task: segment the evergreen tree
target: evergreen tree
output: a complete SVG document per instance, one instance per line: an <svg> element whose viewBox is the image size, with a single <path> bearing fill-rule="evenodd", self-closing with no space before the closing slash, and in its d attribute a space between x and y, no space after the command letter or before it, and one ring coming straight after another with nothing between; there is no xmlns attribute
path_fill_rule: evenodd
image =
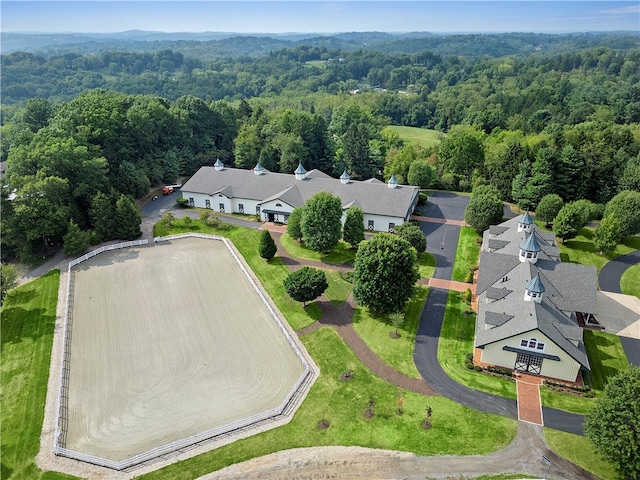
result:
<svg viewBox="0 0 640 480"><path fill-rule="evenodd" d="M101 242L108 241L117 238L116 233L115 205L118 198L113 190L110 194L99 192L95 195L92 202L92 206L89 212L92 224L97 235Z"/></svg>
<svg viewBox="0 0 640 480"><path fill-rule="evenodd" d="M524 209L529 208L533 204L532 200L528 197L529 191L526 189L531 177L531 164L530 159L526 158L520 162L518 173L514 178L512 182L511 197L517 204L520 208Z"/></svg>
<svg viewBox="0 0 640 480"><path fill-rule="evenodd" d="M343 240L351 245L352 248L356 248L364 239L364 215L362 211L359 207L350 207L347 211L343 231Z"/></svg>
<svg viewBox="0 0 640 480"><path fill-rule="evenodd" d="M303 237L301 224L303 216L304 207L298 207L293 210L290 215L287 222L287 232L291 238L300 241Z"/></svg>
<svg viewBox="0 0 640 480"><path fill-rule="evenodd" d="M67 232L63 239L63 249L65 254L74 256L75 255L83 254L88 249L90 242L89 233L82 231L76 223L72 220L70 220Z"/></svg>
<svg viewBox="0 0 640 480"><path fill-rule="evenodd" d="M319 192L311 197L307 202L305 206L302 221L302 231L305 243L310 249L321 252L327 252L335 247L342 237L342 207L340 198L327 192Z"/></svg>
<svg viewBox="0 0 640 480"><path fill-rule="evenodd" d="M554 179L556 172L556 164L555 151L550 148L540 148L536 156L536 159L532 166L531 172L531 176L528 181L524 190L524 196L528 202L528 207L535 209L541 198L550 193L556 191Z"/></svg>
<svg viewBox="0 0 640 480"><path fill-rule="evenodd" d="M328 284L325 273L321 270L305 266L300 269L293 272L284 280L284 285L286 293L293 299L302 302L305 307L307 302L311 301L323 294L328 287Z"/></svg>
<svg viewBox="0 0 640 480"><path fill-rule="evenodd" d="M569 202L577 200L584 197L586 190L584 179L585 166L583 161L572 145L567 145L561 150L560 161L560 166L556 172L556 192L560 193L565 202Z"/></svg>
<svg viewBox="0 0 640 480"><path fill-rule="evenodd" d="M277 251L277 247L269 231L264 229L260 238L259 248L259 252L260 256L268 261L275 256Z"/></svg>
<svg viewBox="0 0 640 480"><path fill-rule="evenodd" d="M123 240L133 240L140 237L142 235L141 226L141 215L134 203L128 196L122 194L116 202L114 219L116 224L115 233L115 238Z"/></svg>
<svg viewBox="0 0 640 480"><path fill-rule="evenodd" d="M378 233L359 247L355 261L353 294L359 304L367 307L376 313L385 314L402 311L415 290L415 283L419 277L416 252L407 241L392 234L384 233Z"/></svg>

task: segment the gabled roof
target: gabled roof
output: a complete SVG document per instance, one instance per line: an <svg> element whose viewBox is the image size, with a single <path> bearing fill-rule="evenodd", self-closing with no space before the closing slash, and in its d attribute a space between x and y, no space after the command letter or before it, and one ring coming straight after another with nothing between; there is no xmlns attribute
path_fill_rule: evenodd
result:
<svg viewBox="0 0 640 480"><path fill-rule="evenodd" d="M483 347L489 344L536 330L540 331L584 367L589 368L589 364L583 342L581 329L575 324L575 319L566 315L556 307L550 299L548 291L543 297L541 302L529 301L524 301L524 287L538 275L538 267L528 262L520 263L518 260L518 265L510 270L506 280L499 279L492 287L496 289L505 288L514 292L489 303L485 302L489 291L480 294L478 304L478 313L476 323L475 347Z"/></svg>
<svg viewBox="0 0 640 480"><path fill-rule="evenodd" d="M304 181L297 181L293 175L270 172L265 169L263 175L256 175L250 170L227 168L217 172L214 167L201 167L181 189L184 194L191 192L200 194L211 195L228 188L233 192L233 198L253 200L259 203L279 198L294 207L300 207L315 193L325 191L340 197L343 206L356 201L365 214L404 218L410 214L418 195L419 188L414 186L400 185L394 189L379 181L351 181L345 184L317 170L311 170Z"/></svg>
<svg viewBox="0 0 640 480"><path fill-rule="evenodd" d="M527 240L532 234L522 231L518 233L517 229L519 218L515 217L495 226L491 226L483 233L482 251L492 250L496 250L506 255L513 255L518 256L522 242ZM559 261L560 257L559 249L555 243L555 234L546 232L534 227L533 234L536 237L531 242L535 241L541 250L538 250L538 258L544 258Z"/></svg>

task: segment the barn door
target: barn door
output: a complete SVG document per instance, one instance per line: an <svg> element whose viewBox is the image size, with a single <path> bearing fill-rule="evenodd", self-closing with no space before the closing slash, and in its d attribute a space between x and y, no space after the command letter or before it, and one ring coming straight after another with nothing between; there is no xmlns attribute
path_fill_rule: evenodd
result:
<svg viewBox="0 0 640 480"><path fill-rule="evenodd" d="M528 372L534 374L540 374L541 370L542 361L543 359L539 357L521 353L517 353L514 369L523 372Z"/></svg>

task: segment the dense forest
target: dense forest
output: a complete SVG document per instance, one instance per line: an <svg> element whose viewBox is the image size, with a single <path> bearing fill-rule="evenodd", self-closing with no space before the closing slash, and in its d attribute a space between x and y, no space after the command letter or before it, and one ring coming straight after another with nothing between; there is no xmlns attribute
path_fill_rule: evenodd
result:
<svg viewBox="0 0 640 480"><path fill-rule="evenodd" d="M88 232L90 242L135 235L117 231L117 225L104 224L107 217L131 214L132 201L147 196L152 186L193 174L199 167L220 160L240 168L252 168L258 162L271 171L291 172L299 162L338 177L345 169L355 179L391 177L425 187L465 190L484 183L492 184L504 199L533 209L547 193L558 193L565 202L583 199L602 205L622 190L640 190L640 48L629 48L626 36L604 35L601 43L582 49L575 43L563 53L543 54L533 48L532 53L497 57L449 55L435 52L385 53L392 43L416 41L412 36L379 43L377 49L332 50L323 45L298 45L250 57L193 58L178 50L50 55L16 52L2 56L1 160L8 162L2 197L2 255L26 259L62 244L69 231ZM407 145L386 125L404 125L441 130L442 143L426 149ZM515 36L505 36L504 44L514 44Z"/></svg>

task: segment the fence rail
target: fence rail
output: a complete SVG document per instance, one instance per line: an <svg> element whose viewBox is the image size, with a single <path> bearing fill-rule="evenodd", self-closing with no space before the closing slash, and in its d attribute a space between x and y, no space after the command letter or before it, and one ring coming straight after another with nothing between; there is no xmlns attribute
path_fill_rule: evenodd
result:
<svg viewBox="0 0 640 480"><path fill-rule="evenodd" d="M143 240L106 246L88 253L69 263L67 285L67 299L65 309L64 340L62 356L62 366L54 447L55 454L116 470L122 470L157 458L252 425L270 420L274 421L286 411L303 385L313 379L313 370L291 335L238 256L229 240L220 236L196 233L187 233L155 238L154 243L192 237L222 241L230 252L287 339L290 345L304 366L304 370L279 407L261 412L249 417L235 421L225 425L160 446L121 461L115 461L97 456L74 451L65 448L68 417L67 407L70 360L70 345L72 329L72 308L73 299L71 293L73 289L72 267L100 253L116 249L147 244L148 240Z"/></svg>

